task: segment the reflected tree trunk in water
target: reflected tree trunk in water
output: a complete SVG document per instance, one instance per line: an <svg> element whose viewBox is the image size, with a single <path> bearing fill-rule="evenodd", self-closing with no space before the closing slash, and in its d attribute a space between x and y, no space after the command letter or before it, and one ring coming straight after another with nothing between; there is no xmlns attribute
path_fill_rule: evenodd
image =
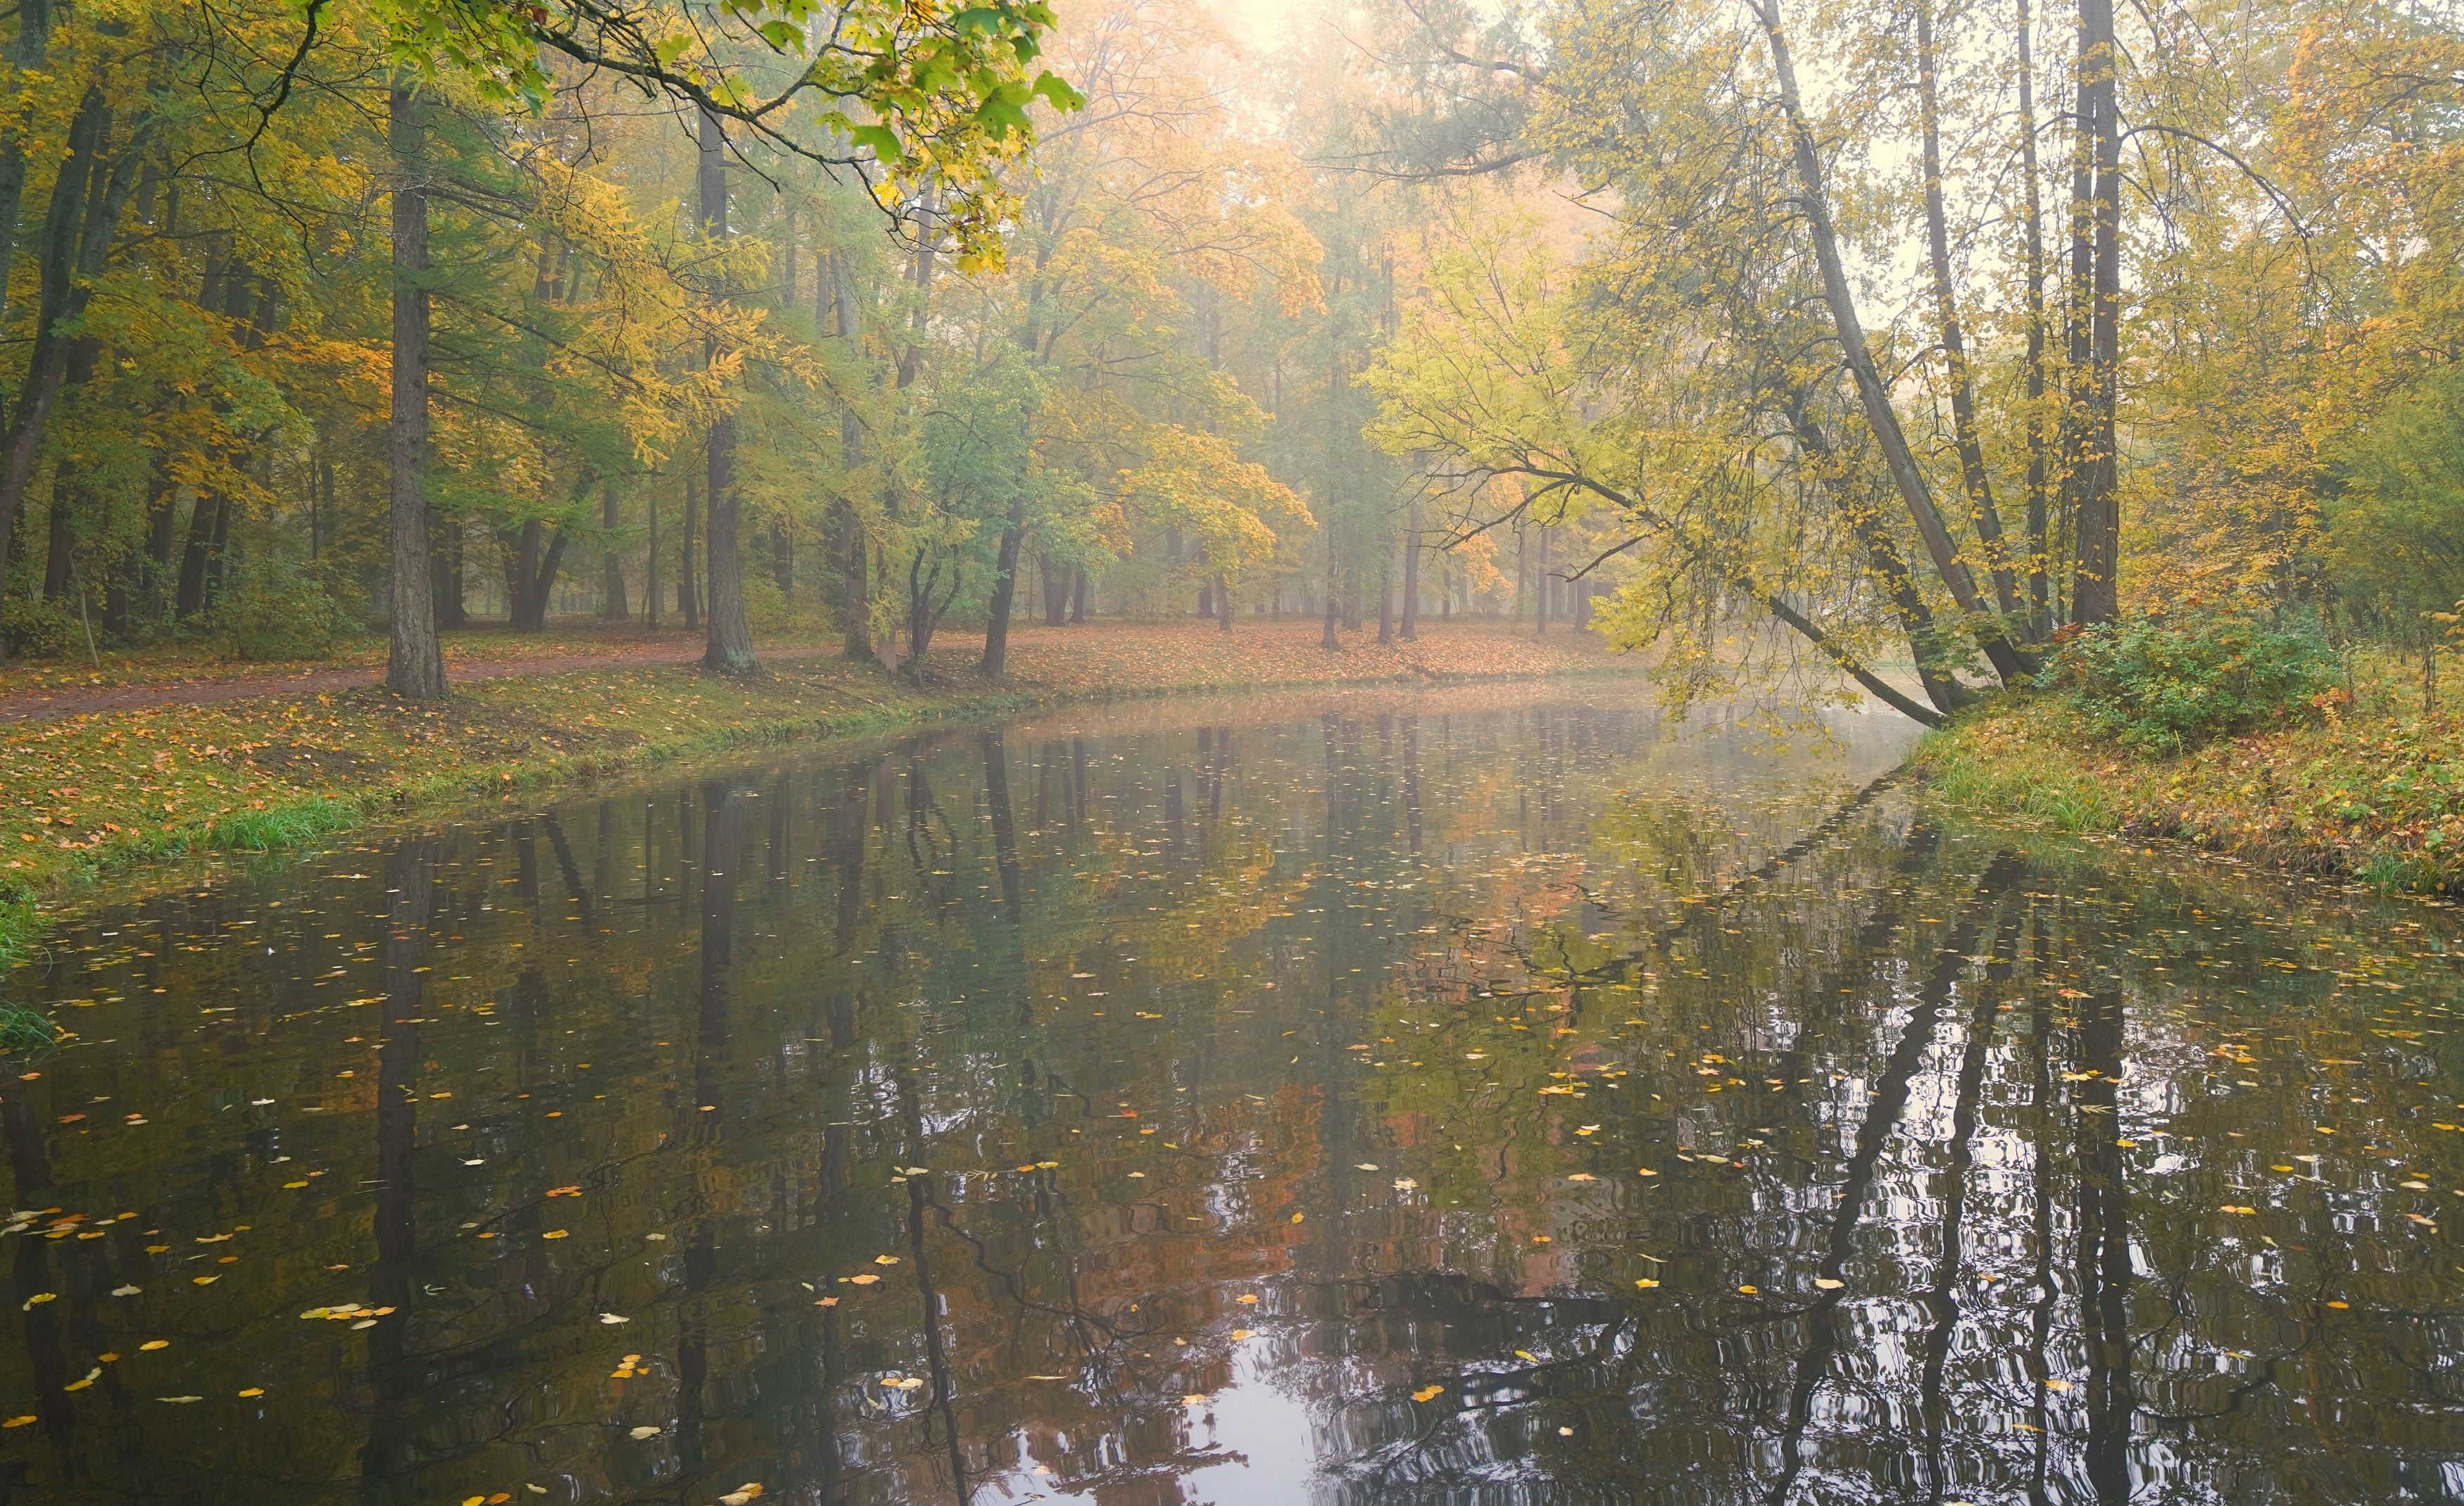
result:
<svg viewBox="0 0 2464 1506"><path fill-rule="evenodd" d="M1941 1243L1932 1285L1925 1297L1932 1320L1925 1347L1920 1387L1924 1419L1929 1500L1942 1501L1947 1489L1943 1455L1943 1439L1947 1411L1944 1392L1946 1369L1961 1316L1954 1291L1963 1263L1963 1226L1980 1097L2001 997L2011 973L2012 934L2006 930L1994 942L1985 986L1977 987L1955 1088L1952 1127L1941 1197Z"/></svg>
<svg viewBox="0 0 2464 1506"><path fill-rule="evenodd" d="M728 1040L728 975L732 963L735 894L747 814L743 790L712 781L702 786L703 856L693 1074L693 1116L680 1140L707 1155L725 1135L721 1091ZM717 1258L715 1214L707 1206L699 1209L684 1244L684 1296L679 1323L677 1368L678 1385L676 1432L679 1462L689 1472L702 1463L708 1358L708 1318L701 1299L715 1276Z"/></svg>
<svg viewBox="0 0 2464 1506"><path fill-rule="evenodd" d="M369 1433L360 1460L363 1480L407 1473L419 1464L410 1405L421 1387L421 1365L407 1350L413 1288L411 1269L417 1251L413 1165L416 1142L420 1047L417 1021L422 1014L440 847L437 838L422 836L404 842L387 856L385 871L388 902L385 940L375 1115L377 1178L373 1217L375 1258L370 1274L370 1306L396 1309L368 1332Z"/></svg>
<svg viewBox="0 0 2464 1506"><path fill-rule="evenodd" d="M587 924L594 920L592 894L583 881L567 834L556 813L543 812L539 820L546 830L561 879L583 921Z"/></svg>
<svg viewBox="0 0 2464 1506"><path fill-rule="evenodd" d="M1418 740L1419 720L1417 717L1406 715L1401 721L1402 749L1401 782L1408 853L1416 859L1420 855L1422 844L1422 827L1419 782ZM1414 636L1408 630L1405 637Z"/></svg>
<svg viewBox="0 0 2464 1506"><path fill-rule="evenodd" d="M2055 1127L2050 1054L2054 1019L2051 999L2040 985L2046 971L2041 913L2031 913L2032 968L2040 986L2032 989L2030 1063L2031 1118L2034 1163L2032 1175L2032 1235L2035 1262L2027 1376L2031 1386L2029 1416L2035 1446L2028 1498L2032 1506L2051 1506L2047 1489L2051 1442L2048 1427L2049 1389L2044 1384L2051 1374L2048 1354L2057 1293L2053 1274L2055 1249L2052 1141Z"/></svg>
<svg viewBox="0 0 2464 1506"><path fill-rule="evenodd" d="M2094 989L2079 1010L2079 1059L2075 1071L2095 1073L2078 1085L2076 1132L2080 1160L2076 1263L2088 1375L2085 1399L2088 1431L2085 1470L2099 1503L2126 1503L2132 1490L2129 1460L2134 1403L2127 1306L2132 1274L2123 1163L2116 1112L2123 1030L2123 1005L2119 987L2107 982Z"/></svg>
<svg viewBox="0 0 2464 1506"><path fill-rule="evenodd" d="M995 843L997 868L1004 912L1013 927L1023 920L1023 885L1003 740L999 728L984 730L979 739L989 813Z"/></svg>
<svg viewBox="0 0 2464 1506"><path fill-rule="evenodd" d="M958 1506L969 1506L971 1495L941 1329L941 1299L933 1283L925 1232L926 1216L931 1201L931 1174L911 1172L907 1183L910 1251L919 1301L919 1317L925 1340L928 1377L944 1431L954 1497ZM895 1082L906 1133L906 1152L911 1166L921 1166L927 1148L919 1105L910 1073L899 1073Z"/></svg>
<svg viewBox="0 0 2464 1506"><path fill-rule="evenodd" d="M1844 1173L1837 1207L1816 1271L1821 1278L1838 1281L1870 1194L1880 1157L1903 1117L1916 1073L1929 1051L1938 1021L1979 935L2000 900L2024 871L2018 858L1999 853L1980 880L1977 894L1962 912L1936 958L1934 969L1912 1008L1908 1021L1877 1084ZM1814 1398L1828 1375L1839 1338L1838 1310L1846 1291L1844 1286L1823 1291L1807 1311L1812 1339L1797 1366L1782 1434L1782 1472L1767 1498L1774 1506L1785 1502L1804 1463L1803 1436L1811 1421Z"/></svg>

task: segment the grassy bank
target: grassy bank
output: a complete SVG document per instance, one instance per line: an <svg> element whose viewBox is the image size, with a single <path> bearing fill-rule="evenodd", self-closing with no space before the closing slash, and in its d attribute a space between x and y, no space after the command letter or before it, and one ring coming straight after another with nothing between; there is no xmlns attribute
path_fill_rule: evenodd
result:
<svg viewBox="0 0 2464 1506"><path fill-rule="evenodd" d="M1353 634L1340 653L1323 651L1315 624L1248 623L1227 636L1203 624L1111 625L1023 630L1014 637L1006 681L990 685L972 673L980 645L957 638L935 653L921 690L831 657L779 662L759 676L734 681L669 664L530 675L462 687L442 707L411 707L372 687L0 723L0 967L13 961L100 880L209 853L263 853L317 845L369 822L456 808L492 794L532 793L738 746L877 733L932 720L989 717L1057 702L1167 694L1529 677L1633 669L1585 635L1540 640L1492 625L1428 626L1419 643L1383 646Z"/></svg>
<svg viewBox="0 0 2464 1506"><path fill-rule="evenodd" d="M2083 833L2112 832L2172 839L2285 871L2419 892L2464 893L2464 720L2447 704L2424 714L2417 684L2393 664L2357 662L2351 701L2305 718L2167 758L2137 754L2098 737L2066 697L2040 693L2004 695L1925 738L1914 764L1936 797L1966 810Z"/></svg>

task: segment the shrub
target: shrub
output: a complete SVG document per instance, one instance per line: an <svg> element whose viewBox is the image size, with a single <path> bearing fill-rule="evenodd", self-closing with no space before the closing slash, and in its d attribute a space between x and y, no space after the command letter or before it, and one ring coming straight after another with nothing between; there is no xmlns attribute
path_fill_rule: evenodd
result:
<svg viewBox="0 0 2464 1506"><path fill-rule="evenodd" d="M278 560L253 561L240 571L213 613L213 632L231 657L253 661L326 657L356 628L319 578L294 563Z"/></svg>
<svg viewBox="0 0 2464 1506"><path fill-rule="evenodd" d="M75 612L58 601L32 601L19 598L0 604L0 637L5 637L11 656L33 659L60 658L78 651L82 644L80 626Z"/></svg>
<svg viewBox="0 0 2464 1506"><path fill-rule="evenodd" d="M2305 718L2338 679L2338 656L2319 633L2307 628L2278 629L2241 614L2155 616L2086 630L2062 648L2038 683L2067 692L2096 730L2143 754L2167 755L2192 749L2222 736Z"/></svg>

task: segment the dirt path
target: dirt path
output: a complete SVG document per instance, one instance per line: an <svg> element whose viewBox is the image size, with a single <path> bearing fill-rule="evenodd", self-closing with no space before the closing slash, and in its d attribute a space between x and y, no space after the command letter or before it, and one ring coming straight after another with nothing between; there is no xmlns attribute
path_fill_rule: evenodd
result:
<svg viewBox="0 0 2464 1506"><path fill-rule="evenodd" d="M379 684L384 676L383 665L326 665L293 671L122 685L16 692L0 697L0 722L138 710L173 705L211 705L259 698L355 689ZM484 659L448 666L450 682L462 684L541 675L693 662L700 658L704 646L696 640L648 644L621 652L562 653ZM764 649L760 656L774 662L835 656L837 650L810 647Z"/></svg>

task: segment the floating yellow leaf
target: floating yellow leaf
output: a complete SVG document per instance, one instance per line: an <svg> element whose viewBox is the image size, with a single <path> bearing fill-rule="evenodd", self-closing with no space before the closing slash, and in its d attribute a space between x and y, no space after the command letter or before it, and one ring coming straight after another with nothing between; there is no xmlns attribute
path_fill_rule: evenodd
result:
<svg viewBox="0 0 2464 1506"><path fill-rule="evenodd" d="M568 1231L563 1229L555 1229L547 1231L541 1236L545 1239L560 1239L568 1237Z"/></svg>
<svg viewBox="0 0 2464 1506"><path fill-rule="evenodd" d="M1445 1387L1441 1384L1431 1384L1412 1392L1412 1398L1415 1402L1425 1403L1444 1393Z"/></svg>
<svg viewBox="0 0 2464 1506"><path fill-rule="evenodd" d="M253 1398L262 1396L264 1392L263 1387L249 1387L241 1390L236 1394L241 1398Z"/></svg>
<svg viewBox="0 0 2464 1506"><path fill-rule="evenodd" d="M842 1279L851 1284L856 1284L860 1286L873 1284L879 1281L880 1277L874 1273L866 1273L847 1277Z"/></svg>
<svg viewBox="0 0 2464 1506"><path fill-rule="evenodd" d="M1661 1284L1657 1278L1638 1278L1635 1284L1638 1289L1645 1290L1656 1289Z"/></svg>
<svg viewBox="0 0 2464 1506"><path fill-rule="evenodd" d="M139 1347L141 1351L154 1351L168 1347L169 1340L159 1339L143 1341Z"/></svg>

